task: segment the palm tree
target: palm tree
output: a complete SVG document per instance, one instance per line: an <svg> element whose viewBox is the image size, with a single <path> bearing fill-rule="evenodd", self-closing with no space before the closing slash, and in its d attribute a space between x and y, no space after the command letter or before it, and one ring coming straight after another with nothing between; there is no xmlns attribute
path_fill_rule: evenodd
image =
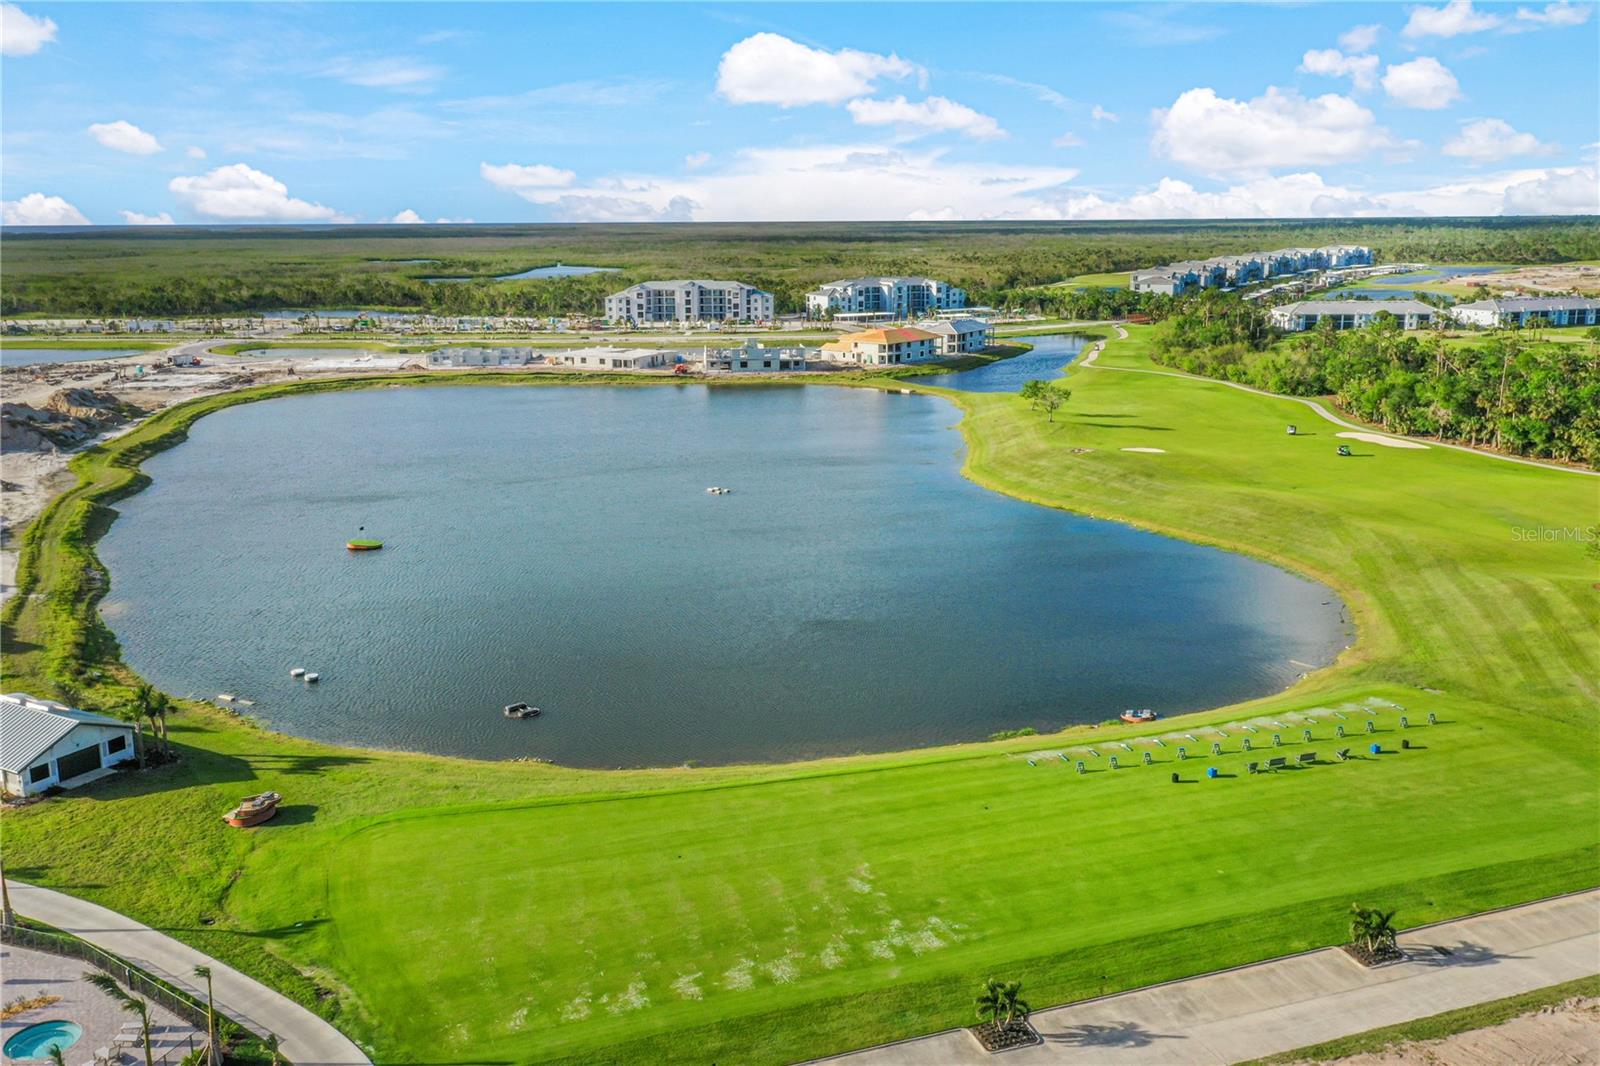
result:
<svg viewBox="0 0 1600 1066"><path fill-rule="evenodd" d="M1020 1015L1025 1017L1029 1010L1029 1005L1020 998L1021 983L1016 981L1002 982L994 978L988 978L975 1000L976 1014L981 1019L991 1021L999 1028L1008 1025Z"/></svg>
<svg viewBox="0 0 1600 1066"><path fill-rule="evenodd" d="M264 1040L264 1044L270 1055L270 1060L271 1066L279 1066L281 1061L280 1052L280 1039L276 1034L268 1032Z"/></svg>
<svg viewBox="0 0 1600 1066"><path fill-rule="evenodd" d="M1397 933L1392 922L1396 911L1387 912L1353 903L1351 907L1350 937L1352 942L1364 948L1370 955L1377 956L1397 949Z"/></svg>
<svg viewBox="0 0 1600 1066"><path fill-rule="evenodd" d="M110 713L119 720L133 724L136 756L138 766L142 771L146 766L146 758L143 727L144 714L135 697L134 701L111 708Z"/></svg>
<svg viewBox="0 0 1600 1066"><path fill-rule="evenodd" d="M209 966L201 965L195 967L193 971L195 975L204 979L207 987L207 1063L211 1066L221 1066L221 1057L218 1046L215 1018L212 972Z"/></svg>
<svg viewBox="0 0 1600 1066"><path fill-rule="evenodd" d="M118 1003L122 1009L137 1016L141 1022L144 1054L147 1066L154 1066L154 1062L150 1038L150 1010L147 1002L124 991L108 973L84 973L84 979Z"/></svg>
<svg viewBox="0 0 1600 1066"><path fill-rule="evenodd" d="M165 693L158 691L153 691L151 698L151 715L153 724L158 723L163 760L170 760L171 756L170 742L167 724L167 715L173 708L173 703Z"/></svg>

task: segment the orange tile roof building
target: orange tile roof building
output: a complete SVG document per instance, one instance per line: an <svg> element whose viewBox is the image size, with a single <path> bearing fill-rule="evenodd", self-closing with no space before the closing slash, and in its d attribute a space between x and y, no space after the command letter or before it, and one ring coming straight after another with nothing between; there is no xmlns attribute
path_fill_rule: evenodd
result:
<svg viewBox="0 0 1600 1066"><path fill-rule="evenodd" d="M873 329L842 335L838 340L822 345L824 358L867 365L892 365L927 361L939 358L940 339L937 334L915 327Z"/></svg>

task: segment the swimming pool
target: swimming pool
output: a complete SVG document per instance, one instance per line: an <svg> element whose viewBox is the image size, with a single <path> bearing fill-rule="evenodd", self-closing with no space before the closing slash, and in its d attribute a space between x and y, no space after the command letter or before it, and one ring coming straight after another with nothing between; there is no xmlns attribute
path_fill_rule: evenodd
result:
<svg viewBox="0 0 1600 1066"><path fill-rule="evenodd" d="M4 1053L7 1057L18 1060L47 1060L51 1046L64 1051L78 1042L83 1034L82 1028L76 1023L64 1020L51 1020L26 1027L7 1039L4 1045Z"/></svg>

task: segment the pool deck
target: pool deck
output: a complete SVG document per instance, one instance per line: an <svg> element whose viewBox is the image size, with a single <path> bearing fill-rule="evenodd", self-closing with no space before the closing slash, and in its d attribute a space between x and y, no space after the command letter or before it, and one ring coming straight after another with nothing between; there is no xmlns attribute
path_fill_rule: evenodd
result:
<svg viewBox="0 0 1600 1066"><path fill-rule="evenodd" d="M92 1062L98 1049L109 1047L123 1025L138 1019L119 1008L108 996L82 979L85 972L99 972L83 961L10 945L0 947L0 1002L47 995L60 996L59 1002L26 1011L0 1024L0 1043L28 1026L51 1020L69 1020L83 1027L83 1037L63 1053L67 1066L81 1066ZM204 1046L205 1033L162 1008L151 1004L152 1050L157 1063L176 1063L193 1048ZM144 1058L141 1050L125 1050L121 1061L143 1065ZM48 1060L19 1060L0 1055L6 1065L23 1062L36 1063Z"/></svg>

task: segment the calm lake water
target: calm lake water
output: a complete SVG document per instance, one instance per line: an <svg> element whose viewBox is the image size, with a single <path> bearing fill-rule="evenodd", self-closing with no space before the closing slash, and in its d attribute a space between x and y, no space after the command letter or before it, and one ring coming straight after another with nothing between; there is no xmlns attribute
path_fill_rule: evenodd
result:
<svg viewBox="0 0 1600 1066"><path fill-rule="evenodd" d="M180 694L239 693L276 728L329 741L496 758L529 755L587 767L790 758L971 740L1001 729L1103 720L1130 706L1182 712L1263 694L1288 685L1306 664L1326 664L1348 640L1338 600L1324 588L1257 561L997 496L962 478L958 411L941 399L826 386L436 387L294 397L241 406L199 420L186 443L145 463L155 483L127 501L100 550L114 577L105 611L129 662L160 686ZM523 699L545 708L540 720L506 721L500 706ZM387 541L380 553L347 553L343 543L358 534ZM294 665L322 672L318 687L290 679Z"/></svg>
<svg viewBox="0 0 1600 1066"><path fill-rule="evenodd" d="M127 349L105 348L91 350L34 348L6 346L0 349L0 365L15 366L45 363L59 363L105 359L148 354L144 349Z"/></svg>
<svg viewBox="0 0 1600 1066"><path fill-rule="evenodd" d="M970 370L942 375L931 375L914 379L932 385L974 392L1018 392L1028 380L1051 380L1061 377L1066 366L1078 357L1089 342L1084 336L1072 334L1034 336L1014 339L1034 346L1029 352Z"/></svg>
<svg viewBox="0 0 1600 1066"><path fill-rule="evenodd" d="M621 268L616 268L570 265L557 263L510 274L494 276L493 280L502 281L577 276L582 276L591 274L616 272ZM437 277L422 279L428 282L437 283L462 283L480 280L473 277Z"/></svg>

